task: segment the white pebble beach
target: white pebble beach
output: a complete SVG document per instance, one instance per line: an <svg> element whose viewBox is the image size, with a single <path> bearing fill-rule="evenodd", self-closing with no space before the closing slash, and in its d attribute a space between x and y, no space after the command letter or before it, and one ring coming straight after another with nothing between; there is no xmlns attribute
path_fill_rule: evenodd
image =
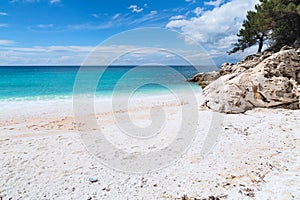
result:
<svg viewBox="0 0 300 200"><path fill-rule="evenodd" d="M201 110L199 106L195 112L199 112L199 123L196 133L196 137L185 153L173 163L161 169L146 173L126 173L115 170L103 164L87 151L77 130L73 115L72 100L24 101L1 101L0 120L0 199L145 199L168 199L195 198L202 199L212 196L224 199L300 199L300 110L270 109L255 109L242 114L225 114L221 129L216 143L211 152L204 157L200 155L203 134L209 127L206 121L215 113ZM150 98L143 98L131 112L136 122L147 123L151 116L147 114L153 102ZM168 120L169 127L176 127L179 104L167 103L160 105L166 108L165 112L171 116ZM97 112L97 117L102 119L105 127L109 128L114 125L110 118L112 113L102 107ZM156 102L161 97L155 97Z"/></svg>

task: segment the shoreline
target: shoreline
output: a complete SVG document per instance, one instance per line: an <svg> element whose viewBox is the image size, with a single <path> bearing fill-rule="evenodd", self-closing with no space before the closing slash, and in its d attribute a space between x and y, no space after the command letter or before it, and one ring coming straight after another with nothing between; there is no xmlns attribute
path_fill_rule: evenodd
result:
<svg viewBox="0 0 300 200"><path fill-rule="evenodd" d="M192 83L186 83L190 86L186 85L174 86L175 87L170 90L154 89L149 89L145 91L135 94L130 91L114 92L105 92L105 94L99 94L99 92L96 92L96 96L94 93L93 95L95 99L103 99L105 100L111 98L113 94L115 96L113 97L121 98L125 96L128 96L128 94L132 94L140 96L142 98L144 98L156 96L160 96L171 95L170 92L178 92L183 93L185 90L190 89L198 93L202 91L200 87L196 84ZM74 94L72 93L73 94L55 95L50 95L34 96L18 97L0 98L0 103L3 102L15 102L40 101L71 100L73 99ZM89 95L83 94L84 95L88 96Z"/></svg>
<svg viewBox="0 0 300 200"><path fill-rule="evenodd" d="M56 131L64 131L71 132L76 130L77 128L74 118L73 97L69 99L59 99L37 100L11 101L0 101L0 106L3 112L0 113L0 136L9 135L9 132L14 132L17 130L24 132L25 127L25 132L30 131L38 132L43 131L53 131L52 127ZM130 100L127 105L129 107L129 111L143 110L148 112L152 106L157 105L162 107L167 106L175 107L177 99L173 94L160 94L158 95L150 94L139 96L135 96L129 99ZM102 116L107 116L118 110L123 112L127 110L126 105L123 105L119 108L113 108L111 103L113 98L107 96L106 98L96 97L94 99L95 113L97 117ZM128 101L127 96L118 96L115 101L118 107L118 102L124 102ZM200 102L201 93L194 95ZM15 128L23 124L24 126L20 128ZM185 95L183 92L179 95ZM192 95L191 93L186 95ZM41 126L38 124L44 124ZM8 131L8 134L4 133Z"/></svg>

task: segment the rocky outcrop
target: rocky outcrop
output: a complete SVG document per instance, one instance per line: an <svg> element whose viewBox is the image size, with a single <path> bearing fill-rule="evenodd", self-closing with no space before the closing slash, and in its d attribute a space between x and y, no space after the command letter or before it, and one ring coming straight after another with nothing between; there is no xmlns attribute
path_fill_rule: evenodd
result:
<svg viewBox="0 0 300 200"><path fill-rule="evenodd" d="M218 72L212 72L214 76L204 74L198 75L198 81L208 83L203 91L203 107L211 109L215 111L227 113L241 113L256 107L272 108L281 107L279 108L299 109L300 89L300 49L294 49L285 47L277 53L265 52L262 54L257 54L246 57L243 61L234 65L226 63L221 66L221 70ZM211 81L213 78L217 78L215 80Z"/></svg>
<svg viewBox="0 0 300 200"><path fill-rule="evenodd" d="M249 69L254 67L262 61L272 55L272 52L270 52L266 51L261 54L256 54L245 57L242 61L236 64L230 63L224 63L219 71L207 72L199 73L197 74L192 78L187 81L193 82L197 82L202 88L203 89L208 85L222 76L228 74L237 73L241 73Z"/></svg>
<svg viewBox="0 0 300 200"><path fill-rule="evenodd" d="M245 72L245 71L255 67L261 62L272 55L273 52L267 51L265 51L265 52L257 54L247 56L240 62L234 65L234 64L225 63L221 66L221 70L220 72L222 75L234 73L240 73Z"/></svg>
<svg viewBox="0 0 300 200"><path fill-rule="evenodd" d="M196 74L193 78L188 80L188 81L193 82L197 82L203 89L212 82L219 78L220 76L221 78L221 74L220 71L214 71L212 72L205 72Z"/></svg>

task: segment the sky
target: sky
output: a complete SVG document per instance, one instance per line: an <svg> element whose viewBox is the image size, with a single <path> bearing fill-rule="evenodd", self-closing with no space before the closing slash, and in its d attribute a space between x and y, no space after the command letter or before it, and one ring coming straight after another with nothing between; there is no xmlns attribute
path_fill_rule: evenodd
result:
<svg viewBox="0 0 300 200"><path fill-rule="evenodd" d="M101 0L0 0L0 65L80 65L95 47L115 35L126 31L138 28L155 27L176 31L195 41L204 48L211 59L218 65L224 62L237 62L244 56L251 53L255 53L256 47L250 48L244 52L229 56L225 53L232 48L232 43L237 41L237 34L246 15L247 10L252 10L259 0L166 0L160 1L138 0L111 0L107 1ZM146 41L148 37L140 35L138 41Z"/></svg>

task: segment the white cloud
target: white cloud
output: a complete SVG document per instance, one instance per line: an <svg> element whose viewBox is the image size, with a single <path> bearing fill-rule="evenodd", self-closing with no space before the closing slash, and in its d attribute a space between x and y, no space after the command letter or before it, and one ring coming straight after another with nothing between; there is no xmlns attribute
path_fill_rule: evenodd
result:
<svg viewBox="0 0 300 200"><path fill-rule="evenodd" d="M40 24L36 26L39 28L51 28L55 26L52 24Z"/></svg>
<svg viewBox="0 0 300 200"><path fill-rule="evenodd" d="M226 52L232 48L232 43L236 43L237 39L236 33L237 34L246 16L247 11L254 9L255 4L259 3L259 0L249 0L245 1L237 0L232 0L224 4L219 7L214 7L212 10L204 11L198 16L187 19L177 19L170 20L166 27L169 28L178 30L184 34L190 37L201 44L210 53L212 57L218 57L216 62L223 62L229 59L240 59L240 57L235 55L236 56L228 57ZM255 51L251 52L255 54Z"/></svg>
<svg viewBox="0 0 300 200"><path fill-rule="evenodd" d="M61 2L59 1L61 0L50 0L51 5L52 4Z"/></svg>
<svg viewBox="0 0 300 200"><path fill-rule="evenodd" d="M87 53L91 51L94 47L90 46L35 46L33 47L28 48L22 47L10 47L9 49L10 51L19 52L29 52L33 53L54 52L72 52L74 53L85 52Z"/></svg>
<svg viewBox="0 0 300 200"><path fill-rule="evenodd" d="M218 7L225 1L223 0L212 0L208 2L204 2L204 5L208 5L216 7Z"/></svg>
<svg viewBox="0 0 300 200"><path fill-rule="evenodd" d="M121 13L119 13L115 14L112 18L113 19L118 19L116 18L120 17Z"/></svg>
<svg viewBox="0 0 300 200"><path fill-rule="evenodd" d="M90 15L96 18L99 18L99 15L97 14L92 14Z"/></svg>
<svg viewBox="0 0 300 200"><path fill-rule="evenodd" d="M145 9L141 8L140 8L136 5L131 5L127 8L132 10L132 12L137 13L139 13L143 11Z"/></svg>
<svg viewBox="0 0 300 200"><path fill-rule="evenodd" d="M195 0L185 0L185 2L189 2L194 3L197 1Z"/></svg>
<svg viewBox="0 0 300 200"><path fill-rule="evenodd" d="M0 28L4 28L9 26L6 24L0 24Z"/></svg>
<svg viewBox="0 0 300 200"><path fill-rule="evenodd" d="M7 47L3 46L0 49L0 65L80 65L89 53L94 47L90 46L45 46L47 47L38 46L26 48L18 47L12 47L7 45ZM1 45L1 40L0 43ZM7 43L9 42L4 42Z"/></svg>
<svg viewBox="0 0 300 200"><path fill-rule="evenodd" d="M15 42L11 40L0 40L0 45L5 46L10 46L15 44Z"/></svg>
<svg viewBox="0 0 300 200"><path fill-rule="evenodd" d="M192 11L197 15L195 16L198 16L203 13L204 9L205 8L197 7Z"/></svg>
<svg viewBox="0 0 300 200"><path fill-rule="evenodd" d="M142 16L137 18L132 15L128 15L122 18L116 22L114 22L114 27L117 23L119 27L120 26L124 26L125 23L128 26L136 27L149 26L159 26L163 25L162 22L159 21L163 19L163 18L167 20L168 20L168 16L165 15L157 12L156 10L153 10L148 13L143 15Z"/></svg>
<svg viewBox="0 0 300 200"><path fill-rule="evenodd" d="M200 16L189 18L191 19L172 20L165 26L168 28L172 28L178 29L185 34L191 37L199 42L212 44L233 34L237 34L245 17L248 10L253 9L255 4L256 4L260 1L256 0L242 1L238 0L233 0L225 4L220 7L217 7L212 10L206 11Z"/></svg>
<svg viewBox="0 0 300 200"><path fill-rule="evenodd" d="M0 12L0 16L6 16L9 15L5 12Z"/></svg>
<svg viewBox="0 0 300 200"><path fill-rule="evenodd" d="M148 14L151 15L155 15L159 13L155 10L153 10Z"/></svg>
<svg viewBox="0 0 300 200"><path fill-rule="evenodd" d="M92 24L86 23L84 24L73 24L67 25L66 29L64 30L101 30L105 29L110 28L114 25L110 23L104 24Z"/></svg>
<svg viewBox="0 0 300 200"><path fill-rule="evenodd" d="M173 16L169 19L172 20L178 20L183 19L186 17L183 15L176 15L178 16Z"/></svg>
<svg viewBox="0 0 300 200"><path fill-rule="evenodd" d="M0 65L81 65L86 58L89 54L96 47L92 46L44 46L24 47L20 47L8 46L14 43L13 41L4 40L0 40L0 45L3 44L3 45L0 49ZM97 48L96 52L102 55L100 59L95 59L97 63L101 62L101 59L108 59L113 55L118 54L121 52L129 52L137 48L130 46L102 46Z"/></svg>
<svg viewBox="0 0 300 200"><path fill-rule="evenodd" d="M167 19L164 15L158 15L158 12L155 10L153 10L148 13L146 13L140 17L138 18L137 18L133 15L129 13L125 14L118 13L114 15L110 16L110 19L106 21L102 22L85 23L81 24L70 24L66 26L64 30L101 30L110 28L115 27L120 27L124 26L125 23L127 25L125 26L130 26L137 27L144 23L149 25L151 23L156 23L156 20L160 20L163 17Z"/></svg>
<svg viewBox="0 0 300 200"><path fill-rule="evenodd" d="M59 61L62 63L68 62L72 62L73 58L72 56L62 56L58 58L58 62Z"/></svg>
<svg viewBox="0 0 300 200"><path fill-rule="evenodd" d="M26 47L4 46L0 47L0 65L81 65L86 60L86 65L103 65L111 62L113 57L117 57L119 58L112 63L117 65L144 64L154 63L167 64L179 64L183 61L181 57L176 56L172 56L173 54L163 49L152 48L140 49L142 47L125 45L113 45L109 46L100 46L96 48L92 46L44 46ZM181 49L176 51L184 57L191 60L193 62L198 62L202 59L207 60L207 55L192 49ZM89 54L90 55L89 59L85 60ZM90 54L92 50L94 54Z"/></svg>
<svg viewBox="0 0 300 200"><path fill-rule="evenodd" d="M26 3L33 3L43 1L41 0L10 0L9 3L23 2ZM62 1L60 0L46 0L51 4L59 3Z"/></svg>
<svg viewBox="0 0 300 200"><path fill-rule="evenodd" d="M233 35L229 35L221 39L214 43L212 47L214 47L220 49L226 49L232 45L232 44L236 42L238 38L236 34L231 34Z"/></svg>

